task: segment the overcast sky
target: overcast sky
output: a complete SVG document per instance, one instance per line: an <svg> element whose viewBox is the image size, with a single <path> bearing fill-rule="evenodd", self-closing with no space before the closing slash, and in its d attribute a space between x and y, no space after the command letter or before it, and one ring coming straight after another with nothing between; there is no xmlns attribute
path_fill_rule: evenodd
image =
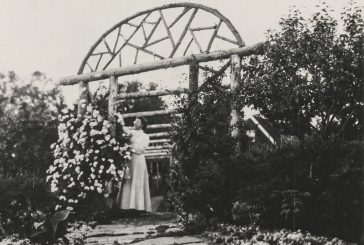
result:
<svg viewBox="0 0 364 245"><path fill-rule="evenodd" d="M79 65L93 43L109 28L123 19L137 12L176 1L158 0L64 0L0 0L0 72L6 72L12 69L21 77L26 79L33 71L41 71L54 80L67 76L76 74ZM264 40L264 33L269 29L276 29L280 18L288 13L290 7L294 5L306 15L310 15L314 11L318 0L207 0L185 1L199 3L217 9L231 21L238 31L247 45ZM159 82L163 85L174 82L163 81L163 77L168 77L169 81L174 74L171 70L165 70L166 76L160 74L153 76L149 76L150 80L145 82ZM347 0L330 0L326 1L335 11L334 15L338 17ZM73 98L76 93L72 91L66 91L66 98ZM135 77L147 81L149 77Z"/></svg>

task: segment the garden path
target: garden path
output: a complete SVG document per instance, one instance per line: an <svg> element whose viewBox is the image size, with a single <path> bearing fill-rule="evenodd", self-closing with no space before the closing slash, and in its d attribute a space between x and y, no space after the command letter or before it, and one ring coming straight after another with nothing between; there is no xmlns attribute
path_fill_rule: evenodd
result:
<svg viewBox="0 0 364 245"><path fill-rule="evenodd" d="M90 231L86 238L85 244L92 245L96 245L100 244L107 245L131 244L136 245L154 245L181 244L185 245L190 244L196 244L200 245L209 244L202 237L186 235L178 225L173 221L176 217L175 214L163 212L155 212L160 204L160 200L157 198L152 198L152 208L155 213L145 214L139 217L129 218L125 218L117 220L110 224L97 225L94 229Z"/></svg>

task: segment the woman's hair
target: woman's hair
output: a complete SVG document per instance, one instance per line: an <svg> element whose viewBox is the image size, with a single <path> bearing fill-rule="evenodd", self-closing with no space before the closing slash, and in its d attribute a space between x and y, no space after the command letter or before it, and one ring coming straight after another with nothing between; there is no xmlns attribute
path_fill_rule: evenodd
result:
<svg viewBox="0 0 364 245"><path fill-rule="evenodd" d="M142 125L142 129L145 130L147 127L148 123L146 119L147 118L140 116L142 117L137 117L135 118L141 120Z"/></svg>

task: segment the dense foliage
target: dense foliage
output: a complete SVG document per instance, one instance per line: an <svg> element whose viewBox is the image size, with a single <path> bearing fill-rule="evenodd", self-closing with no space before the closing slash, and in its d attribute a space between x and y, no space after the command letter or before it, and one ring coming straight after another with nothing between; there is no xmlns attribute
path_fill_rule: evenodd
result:
<svg viewBox="0 0 364 245"><path fill-rule="evenodd" d="M234 140L229 135L230 95L217 93L212 86L207 86L203 93L199 93L197 99L191 104L187 97L181 96L177 102L177 106L182 112L181 116L176 116L174 128L177 132L173 139L176 145L173 153L176 159L174 166L171 172L171 186L173 190L173 194L172 198L176 207L182 214L187 216L195 211L201 212L204 216L225 218L229 217L232 201L235 195L232 191L234 187L233 179L231 178L236 161L232 160ZM221 83L221 78L214 83L216 84Z"/></svg>
<svg viewBox="0 0 364 245"><path fill-rule="evenodd" d="M45 171L52 160L52 154L49 145L57 140L57 117L60 110L65 106L57 88L43 89L44 85L50 82L45 76L38 72L33 73L32 80L29 82L20 80L13 71L6 76L0 74L0 173L3 178L12 178L20 174L26 174L30 176L38 177L45 176Z"/></svg>
<svg viewBox="0 0 364 245"><path fill-rule="evenodd" d="M343 13L343 31L339 32L338 24L330 15L327 7L323 6L308 20L304 19L298 11L294 10L280 22L281 31L268 31L264 55L251 59L245 64L239 101L239 106L252 106L260 112L265 124L276 129L277 145L269 145L261 142L251 143L243 134L240 140L243 146L242 151L236 154L232 150L235 142L229 137L230 98L228 94L219 92L210 87L198 96L198 100L193 102L181 98L179 105L183 112L181 117L176 117L175 155L176 163L171 173L172 199L180 215L180 221L189 232L200 231L220 220L242 225L255 224L267 229L284 228L308 230L313 233L355 241L360 239L362 224L361 220L363 184L362 176L363 160L362 126L363 100L362 94L363 82L362 70L363 58L363 22L360 9L350 3ZM252 124L245 122L240 125L243 132ZM306 240L305 235L298 235Z"/></svg>
<svg viewBox="0 0 364 245"><path fill-rule="evenodd" d="M315 234L323 234L331 236L338 236L347 240L358 239L361 232L361 217L356 214L363 212L362 203L363 181L362 176L364 143L358 142L346 142L327 144L312 138L304 142L288 144L277 149L268 148L258 145L251 147L250 151L244 154L241 159L242 166L236 170L240 179L238 183L237 199L232 210L233 220L239 224L256 224L266 228L279 228L284 227L293 229L298 228L310 231Z"/></svg>
<svg viewBox="0 0 364 245"><path fill-rule="evenodd" d="M49 193L49 189L45 182L45 172L52 160L52 152L49 146L57 139L57 120L58 112L65 107L58 89L48 85L52 82L41 72L33 72L30 81L23 81L13 72L9 72L7 76L0 74L0 197L0 235L16 233L21 237L29 236L34 231L34 222L39 221L38 209L48 213L54 206L54 197Z"/></svg>
<svg viewBox="0 0 364 245"><path fill-rule="evenodd" d="M362 9L351 2L343 11L341 26L335 19L330 16L330 9L324 5L310 18L304 19L299 10L292 10L286 18L282 18L280 22L281 31L268 31L264 55L251 60L244 68L243 83L241 90L241 99L243 104L253 105L257 109L278 129L284 134L295 135L302 139L305 134L313 134L324 139L341 137L349 140L358 139L363 133L363 99L364 85L363 76L364 52L363 45L364 39Z"/></svg>

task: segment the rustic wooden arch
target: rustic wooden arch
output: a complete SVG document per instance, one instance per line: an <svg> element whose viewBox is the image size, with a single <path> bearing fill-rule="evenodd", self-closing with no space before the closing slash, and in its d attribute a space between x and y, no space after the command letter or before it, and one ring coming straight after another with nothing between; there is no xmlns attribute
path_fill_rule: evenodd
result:
<svg viewBox="0 0 364 245"><path fill-rule="evenodd" d="M127 99L169 95L181 92L180 91L166 90L123 94L118 94L118 77L126 75L136 74L148 71L189 65L189 88L186 92L190 94L191 103L195 98L196 94L205 86L223 73L230 65L230 88L232 108L230 121L232 137L238 137L239 132L236 126L240 119L240 114L236 105L236 92L240 82L241 70L241 57L262 53L263 44L259 43L249 46L245 45L239 34L229 20L216 10L202 5L191 3L177 3L165 5L141 12L123 20L104 33L96 42L83 60L77 75L66 77L59 80L59 85L70 85L79 84L80 91L79 110L79 116L84 115L88 99L88 82L109 79L109 91L108 112L109 120L113 125L111 133L115 135L115 119L116 105L118 101ZM152 145L146 156L152 158L172 158L170 148L169 132L150 134ZM104 56L114 59L126 45L132 47L136 50L136 56L134 64L126 66L121 65L115 68L110 68L108 61L103 67L99 67L100 61ZM163 57L159 54L151 53L158 58L156 61L139 63L137 57L139 52L149 52L146 47L165 40L170 40L172 48L168 57ZM149 22L148 17L152 13L160 14L158 20L151 25L157 26L162 22L165 27L165 38L149 42L155 28L147 35L143 31L143 24ZM191 28L191 23L198 10L207 12L218 18L218 23L208 26ZM188 30L192 37L190 43L193 42L199 47L198 51L188 55L184 52L182 56L176 57L176 51L184 38ZM190 13L190 17L176 43L169 28L179 21L183 15ZM207 30L214 30L206 48L202 49L197 39L193 34L194 31ZM200 65L200 63L223 59L230 59L218 72ZM123 114L124 118L139 116L149 116L170 114L176 112L169 110ZM233 48L221 50L209 50L216 37L234 46ZM180 14L170 22L164 18L163 11L172 8L182 8ZM120 39L120 31L124 25L132 26L136 30L129 36L124 38L123 43L117 47ZM212 77L207 79L199 88L198 84L199 69L205 69L213 72ZM144 33L144 45L138 46L130 41L137 30ZM218 30L223 22L234 37L234 39L218 35ZM116 39L113 45L107 42L107 36L117 31ZM91 56L98 56L96 67L92 68L88 62ZM150 126L167 130L171 126L164 124ZM105 48L105 53L97 53L97 48L101 45ZM137 24L130 21L141 16L141 21ZM84 73L86 65L92 72Z"/></svg>
<svg viewBox="0 0 364 245"><path fill-rule="evenodd" d="M184 56L192 43L196 44L199 49L199 53L210 52L214 39L217 38L241 48L245 45L240 35L230 21L217 10L203 5L192 3L175 3L165 5L137 13L121 21L102 34L89 51L79 67L78 74L83 74L86 67L92 72L107 69L115 58L119 55L119 67L122 67L122 57L121 52L127 47L135 48L135 55L134 64L139 64L138 56L139 52L143 52L152 55L157 58L162 59L175 57L177 50L181 48L182 41L187 38L186 34L189 33L191 38L184 52ZM207 26L201 26L191 27L198 11L204 11L216 17L218 21ZM166 46L166 48L171 47L168 58L161 54L150 50L147 48L165 40L170 40L171 46ZM212 32L207 46L203 47L194 33L203 30L211 30ZM177 36L173 36L171 29L177 23L182 21L181 18L189 14L188 22L184 24L184 28L181 34ZM170 9L181 9L180 14L171 20L167 20L162 11ZM234 37L233 39L218 34L220 28L222 24L226 25L228 29ZM159 25L164 25L165 35L161 38L151 41L156 34L155 31ZM144 39L143 45L139 45L133 42L133 37L139 33L143 33ZM134 28L133 32L127 36L122 35L122 31L125 26ZM158 19L153 21L149 19L153 13L157 13ZM154 26L148 34L144 27L146 25ZM89 61L91 57L98 61L91 65ZM116 36L111 43L106 40L111 36ZM100 46L103 52L97 51ZM100 65L106 59L106 64ZM135 20L140 17L142 19Z"/></svg>

